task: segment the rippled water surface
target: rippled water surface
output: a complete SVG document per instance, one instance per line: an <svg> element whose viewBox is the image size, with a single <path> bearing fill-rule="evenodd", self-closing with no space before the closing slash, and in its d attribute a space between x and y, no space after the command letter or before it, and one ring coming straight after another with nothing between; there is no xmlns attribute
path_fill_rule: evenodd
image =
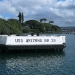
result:
<svg viewBox="0 0 75 75"><path fill-rule="evenodd" d="M36 53L38 52L30 53L20 53L8 54L0 53L0 75L75 75L75 35L69 34L61 34L66 36L66 48L61 52L46 52L38 53L40 52Z"/></svg>

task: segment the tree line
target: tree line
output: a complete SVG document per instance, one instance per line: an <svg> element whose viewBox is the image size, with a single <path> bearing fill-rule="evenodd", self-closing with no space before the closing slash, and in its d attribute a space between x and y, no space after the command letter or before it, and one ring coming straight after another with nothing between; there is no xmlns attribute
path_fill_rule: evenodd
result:
<svg viewBox="0 0 75 75"><path fill-rule="evenodd" d="M29 20L24 22L24 16L23 12L21 12L23 13L19 12L18 17L20 19L16 20L18 19L12 19L12 18L7 20L0 18L0 34L15 34L26 33L31 32L40 33L53 32L58 32L62 29L58 26L52 24L55 23L53 21L49 21L49 23L46 23L46 19L45 18L41 19L39 20L41 21L33 20ZM43 23L43 21L44 21L44 22Z"/></svg>
<svg viewBox="0 0 75 75"><path fill-rule="evenodd" d="M23 23L23 31L24 33L28 32L32 32L39 33L37 32L42 33L47 33L60 32L61 30L61 28L59 26L51 24L54 22L50 23L45 23L47 22L43 23L42 23L36 20L29 20Z"/></svg>

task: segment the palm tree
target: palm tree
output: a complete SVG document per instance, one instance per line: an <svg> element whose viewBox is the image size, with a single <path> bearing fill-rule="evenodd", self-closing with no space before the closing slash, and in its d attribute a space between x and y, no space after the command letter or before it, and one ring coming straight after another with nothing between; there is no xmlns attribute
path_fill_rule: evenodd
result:
<svg viewBox="0 0 75 75"><path fill-rule="evenodd" d="M51 23L54 23L54 21L49 21L49 25Z"/></svg>
<svg viewBox="0 0 75 75"><path fill-rule="evenodd" d="M44 19L40 19L41 24L43 20Z"/></svg>
<svg viewBox="0 0 75 75"><path fill-rule="evenodd" d="M21 16L22 20L22 24L24 20L24 18L23 11Z"/></svg>
<svg viewBox="0 0 75 75"><path fill-rule="evenodd" d="M47 19L45 18L43 18L44 24Z"/></svg>
<svg viewBox="0 0 75 75"><path fill-rule="evenodd" d="M20 11L18 15L19 19L19 20L21 24L21 13Z"/></svg>

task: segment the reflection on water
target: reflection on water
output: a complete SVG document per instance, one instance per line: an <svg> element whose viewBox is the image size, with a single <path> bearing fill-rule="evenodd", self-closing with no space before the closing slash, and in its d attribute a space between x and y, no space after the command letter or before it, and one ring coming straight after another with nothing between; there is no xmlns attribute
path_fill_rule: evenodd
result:
<svg viewBox="0 0 75 75"><path fill-rule="evenodd" d="M65 53L63 51L61 52L47 52L43 53L45 52L40 53L42 52L35 53L37 52L31 53L22 53L14 54L16 53L12 54L0 54L0 65L4 67L1 69L0 69L2 74L9 75L7 74L13 75L17 75L15 74L20 75L34 75L32 74L37 75L39 74L40 75L52 74L54 71L54 70L58 70L60 66L60 64L61 66L64 60ZM50 73L47 73L48 72Z"/></svg>

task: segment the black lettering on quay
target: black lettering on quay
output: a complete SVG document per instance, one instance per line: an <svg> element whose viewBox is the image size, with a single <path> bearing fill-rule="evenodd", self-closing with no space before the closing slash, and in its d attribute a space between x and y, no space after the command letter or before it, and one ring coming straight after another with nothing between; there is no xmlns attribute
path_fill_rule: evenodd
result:
<svg viewBox="0 0 75 75"><path fill-rule="evenodd" d="M51 39L51 42L56 42L56 39Z"/></svg>
<svg viewBox="0 0 75 75"><path fill-rule="evenodd" d="M23 39L15 39L15 42L23 42Z"/></svg>
<svg viewBox="0 0 75 75"><path fill-rule="evenodd" d="M26 39L26 42L29 42L30 40L31 39Z"/></svg>
<svg viewBox="0 0 75 75"><path fill-rule="evenodd" d="M49 42L49 39L44 39L44 42Z"/></svg>
<svg viewBox="0 0 75 75"><path fill-rule="evenodd" d="M42 39L26 39L26 42L42 42Z"/></svg>
<svg viewBox="0 0 75 75"><path fill-rule="evenodd" d="M23 42L23 39L21 39L21 42Z"/></svg>

